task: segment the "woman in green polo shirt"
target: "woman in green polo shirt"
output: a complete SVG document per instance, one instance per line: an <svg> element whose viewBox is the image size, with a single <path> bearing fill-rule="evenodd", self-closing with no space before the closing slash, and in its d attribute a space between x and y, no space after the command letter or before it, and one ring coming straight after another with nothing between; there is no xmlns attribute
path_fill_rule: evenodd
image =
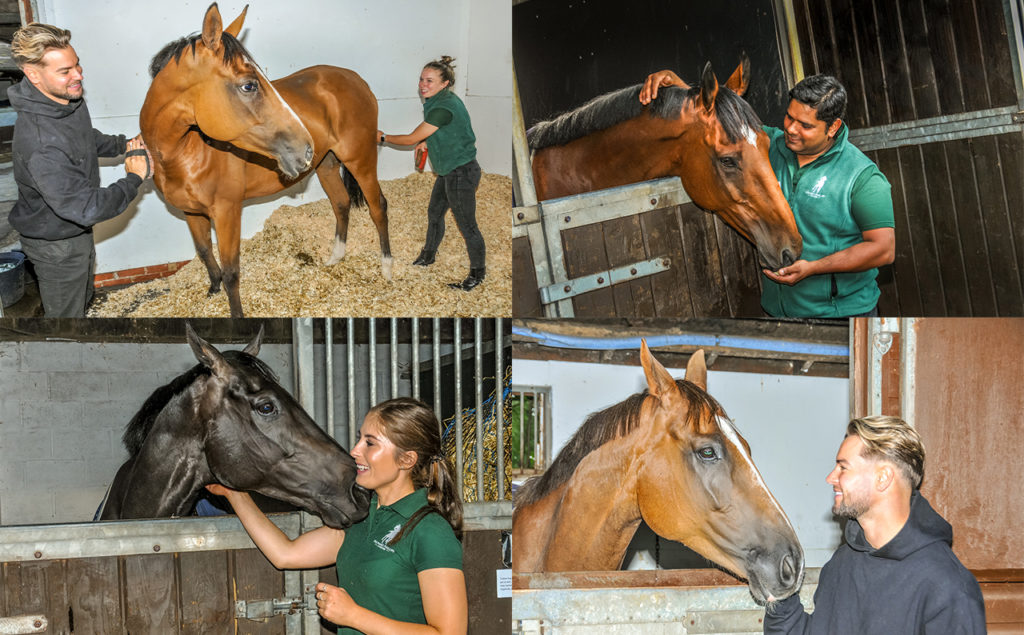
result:
<svg viewBox="0 0 1024 635"><path fill-rule="evenodd" d="M337 564L339 587L320 582L316 588L317 607L324 618L339 625L338 633L466 633L468 622L466 588L462 568L462 549L457 534L461 531L462 508L448 464L442 457L438 422L431 409L417 399L399 398L380 403L367 414L360 430L360 439L351 453L357 464L357 483L373 492L368 517L344 531L322 526L291 540L259 510L247 493L231 490L220 485L206 486L211 492L226 497L256 545L274 566L280 569L311 569Z"/></svg>
<svg viewBox="0 0 1024 635"><path fill-rule="evenodd" d="M403 146L415 145L418 153L426 149L434 171L437 176L428 206L428 226L424 247L412 264L423 266L433 264L437 250L444 236L446 211L451 208L458 227L466 243L470 262L470 273L462 282L448 284L453 288L469 291L481 284L485 276L485 243L476 221L476 191L482 171L476 160L475 134L472 129L470 117L462 101L452 90L455 82L453 58L443 55L440 60L430 61L422 70L419 82L419 92L424 101L423 106L424 120L411 133L404 135L389 135L378 130L379 142Z"/></svg>

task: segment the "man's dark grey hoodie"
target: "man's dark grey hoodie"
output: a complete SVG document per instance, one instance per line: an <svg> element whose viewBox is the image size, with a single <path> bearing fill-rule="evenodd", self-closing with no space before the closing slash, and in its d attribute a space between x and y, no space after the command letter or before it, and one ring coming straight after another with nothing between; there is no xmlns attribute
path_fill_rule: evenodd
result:
<svg viewBox="0 0 1024 635"><path fill-rule="evenodd" d="M125 135L105 135L92 128L90 114L83 99L64 105L49 99L26 78L8 90L9 101L18 114L13 139L13 165L19 196L10 216L11 225L26 237L50 240L66 239L83 234L98 222L114 217L124 211L137 194L142 179L137 174L130 174L107 187L100 187L98 157L113 157L125 153L126 141Z"/></svg>
<svg viewBox="0 0 1024 635"><path fill-rule="evenodd" d="M986 631L983 600L978 582L951 551L952 528L916 490L912 495L909 521L890 542L876 550L865 539L862 528L856 520L848 521L845 528L845 542L821 570L813 614L806 614L796 594L778 603L765 615L764 634L879 635L929 634L942 635L983 635Z"/></svg>

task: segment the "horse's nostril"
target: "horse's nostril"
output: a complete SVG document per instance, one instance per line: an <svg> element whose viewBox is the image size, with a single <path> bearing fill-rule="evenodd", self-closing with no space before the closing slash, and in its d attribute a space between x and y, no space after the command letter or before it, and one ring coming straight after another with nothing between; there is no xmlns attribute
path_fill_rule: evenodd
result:
<svg viewBox="0 0 1024 635"><path fill-rule="evenodd" d="M312 161L313 157L313 150L311 146L307 144L306 151L305 155L307 163Z"/></svg>
<svg viewBox="0 0 1024 635"><path fill-rule="evenodd" d="M784 267L792 265L795 261L792 253L789 249L784 249L782 252L782 264Z"/></svg>
<svg viewBox="0 0 1024 635"><path fill-rule="evenodd" d="M796 573L795 563L791 555L786 555L782 560L780 571L780 577L782 582L787 585L791 584L795 581Z"/></svg>

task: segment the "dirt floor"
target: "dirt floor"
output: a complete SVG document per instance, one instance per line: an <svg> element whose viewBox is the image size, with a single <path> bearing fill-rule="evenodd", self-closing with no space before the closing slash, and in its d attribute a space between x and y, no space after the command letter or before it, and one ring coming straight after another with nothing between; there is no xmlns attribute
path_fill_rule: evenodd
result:
<svg viewBox="0 0 1024 635"><path fill-rule="evenodd" d="M284 205L274 211L258 234L241 244L241 299L246 316L259 317L378 316L477 317L511 316L511 180L503 175L483 174L477 194L477 220L487 245L487 275L484 284L469 292L448 288L447 283L461 281L470 269L465 244L450 212L447 216L446 232L435 263L427 268L411 265L423 245L426 228L426 210L435 175L427 172L381 183L389 205L389 231L394 264L392 281L387 281L381 273L379 240L366 208L352 209L345 260L327 267L333 242L335 221L327 198L295 207ZM172 276L111 292L90 308L89 317L229 317L227 298L223 291L207 297L209 282L205 266L196 258Z"/></svg>

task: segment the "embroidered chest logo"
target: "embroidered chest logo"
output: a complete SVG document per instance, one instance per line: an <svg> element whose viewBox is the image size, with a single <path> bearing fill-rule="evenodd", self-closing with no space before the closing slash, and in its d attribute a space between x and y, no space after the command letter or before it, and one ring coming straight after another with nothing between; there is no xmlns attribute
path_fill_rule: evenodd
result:
<svg viewBox="0 0 1024 635"><path fill-rule="evenodd" d="M382 550L393 553L394 549L388 544L401 530L401 524L397 525L380 539L374 541L375 545Z"/></svg>
<svg viewBox="0 0 1024 635"><path fill-rule="evenodd" d="M827 180L827 176L821 176L815 183L811 190L806 192L807 195L816 198L824 198L825 195L821 193L821 191L825 185Z"/></svg>

